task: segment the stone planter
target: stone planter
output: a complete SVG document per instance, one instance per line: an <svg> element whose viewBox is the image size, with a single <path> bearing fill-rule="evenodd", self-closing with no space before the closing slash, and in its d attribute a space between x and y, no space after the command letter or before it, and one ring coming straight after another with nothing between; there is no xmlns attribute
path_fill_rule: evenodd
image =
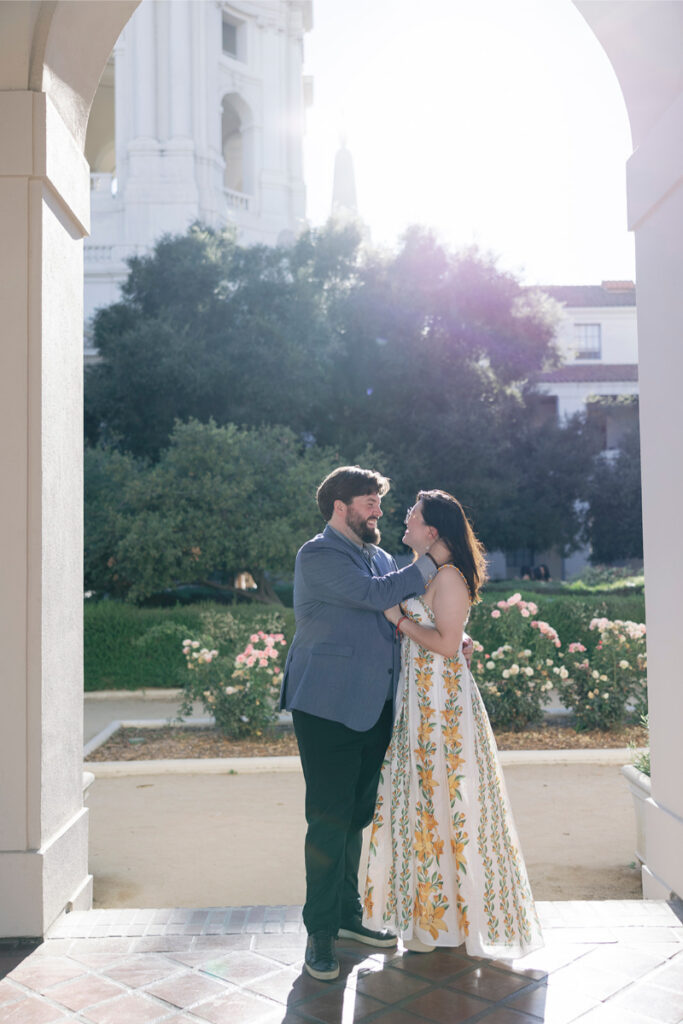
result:
<svg viewBox="0 0 683 1024"><path fill-rule="evenodd" d="M633 799L636 819L636 856L641 865L646 863L646 843L645 812L646 802L651 792L651 779L631 764L622 767L621 771L627 781Z"/></svg>

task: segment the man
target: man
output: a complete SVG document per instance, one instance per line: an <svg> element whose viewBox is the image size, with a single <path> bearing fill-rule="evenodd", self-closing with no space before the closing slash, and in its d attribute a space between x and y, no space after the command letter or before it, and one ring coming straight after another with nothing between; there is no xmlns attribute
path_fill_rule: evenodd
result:
<svg viewBox="0 0 683 1024"><path fill-rule="evenodd" d="M372 819L381 765L391 737L393 700L399 676L400 645L394 629L382 612L410 596L421 594L449 553L440 539L426 555L399 571L393 558L378 547L382 497L389 491L389 480L375 472L354 466L338 468L324 479L317 491L318 506L327 524L325 531L303 545L296 557L294 584L295 634L285 666L280 706L291 710L306 783L306 815L308 826L305 845L306 895L303 916L308 935L305 959L306 972L320 980L333 980L340 973L333 942L337 935L380 947L396 946L396 936L387 931L373 931L363 926L358 877L363 829Z"/></svg>

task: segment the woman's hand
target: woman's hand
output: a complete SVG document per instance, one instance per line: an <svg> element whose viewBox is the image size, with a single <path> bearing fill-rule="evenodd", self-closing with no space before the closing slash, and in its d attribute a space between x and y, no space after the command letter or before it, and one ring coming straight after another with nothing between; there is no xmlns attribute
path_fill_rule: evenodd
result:
<svg viewBox="0 0 683 1024"><path fill-rule="evenodd" d="M385 610L384 611L384 616L395 626L403 614L400 605L396 605Z"/></svg>

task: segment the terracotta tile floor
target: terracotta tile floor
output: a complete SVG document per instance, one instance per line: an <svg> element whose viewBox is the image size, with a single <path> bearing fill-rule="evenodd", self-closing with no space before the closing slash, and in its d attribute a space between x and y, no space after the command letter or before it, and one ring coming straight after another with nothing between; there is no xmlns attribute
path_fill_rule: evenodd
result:
<svg viewBox="0 0 683 1024"><path fill-rule="evenodd" d="M468 957L462 948L421 955L399 951L380 952L343 939L337 943L342 975L332 985L314 981L301 970L305 939L299 907L264 907L193 910L102 910L67 915L41 945L0 943L0 1024L51 1024L63 1021L99 1024L344 1024L357 1021L387 1024L457 1024L482 1021L488 1024L571 1024L681 1024L683 1020L683 905L653 901L538 903L547 943L544 949L511 964Z"/></svg>

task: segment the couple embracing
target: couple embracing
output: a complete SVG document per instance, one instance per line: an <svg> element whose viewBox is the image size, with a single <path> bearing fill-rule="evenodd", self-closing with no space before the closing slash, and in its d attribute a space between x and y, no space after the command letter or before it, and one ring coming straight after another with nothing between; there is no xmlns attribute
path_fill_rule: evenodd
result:
<svg viewBox="0 0 683 1024"><path fill-rule="evenodd" d="M291 710L306 784L306 900L302 917L308 934L304 969L318 980L332 980L340 974L334 940L338 936L389 949L400 939L408 950L426 954L438 946L456 947L464 942L469 955L516 958L542 945L540 929L485 708L469 670L472 643L462 633L485 576L484 553L457 499L439 490L421 491L407 515L404 541L416 554L412 564L399 570L393 558L378 546L382 498L390 488L388 478L356 466L336 469L319 486L316 500L327 527L297 552L294 583L295 633L285 668L280 705ZM358 878L363 829L373 822L364 898L361 903Z"/></svg>

